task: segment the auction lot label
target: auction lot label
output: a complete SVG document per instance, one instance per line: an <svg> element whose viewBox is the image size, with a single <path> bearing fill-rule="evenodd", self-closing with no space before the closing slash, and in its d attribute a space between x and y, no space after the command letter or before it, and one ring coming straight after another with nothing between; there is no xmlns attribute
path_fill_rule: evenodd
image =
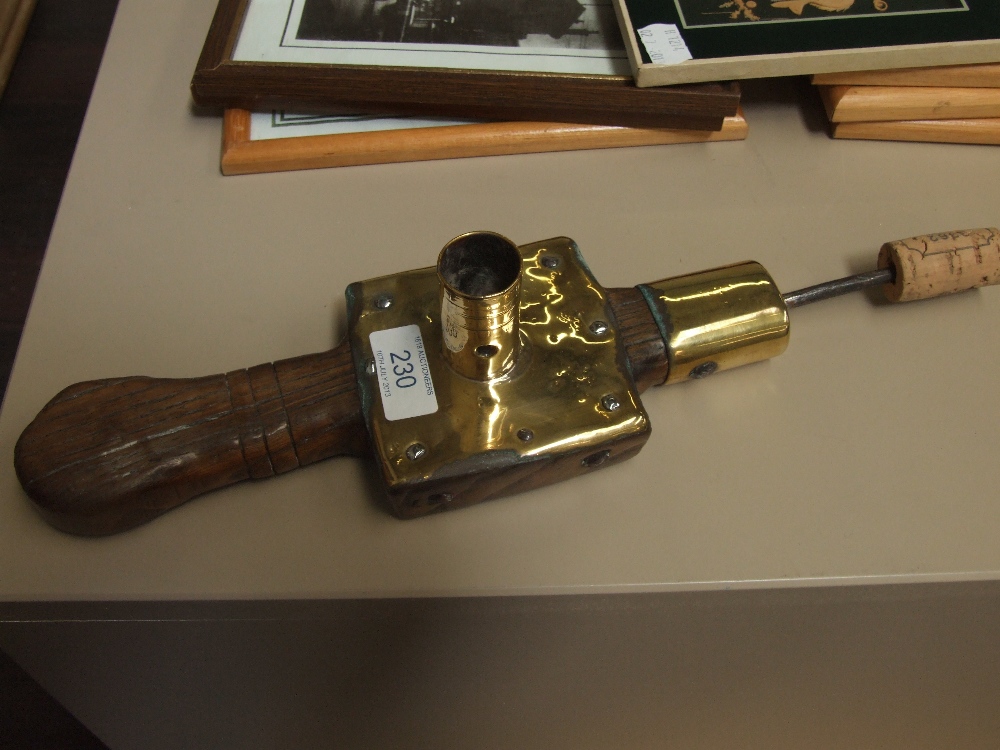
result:
<svg viewBox="0 0 1000 750"><path fill-rule="evenodd" d="M386 421L394 421L434 413L439 409L426 353L418 325L414 324L385 330L372 332L369 337L372 349L379 389Z"/></svg>

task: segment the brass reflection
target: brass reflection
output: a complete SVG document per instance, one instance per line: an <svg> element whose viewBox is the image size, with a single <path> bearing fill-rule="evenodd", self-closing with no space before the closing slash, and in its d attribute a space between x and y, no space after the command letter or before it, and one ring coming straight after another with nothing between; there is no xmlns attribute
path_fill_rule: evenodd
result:
<svg viewBox="0 0 1000 750"><path fill-rule="evenodd" d="M438 269L428 268L352 284L348 291L351 342L366 419L385 482L390 491L434 479L469 474L543 458L556 457L649 433L649 421L627 371L614 326L599 335L589 329L594 322L611 320L605 290L594 280L571 239L561 238L519 247L521 261L519 318L520 344L515 364L505 375L486 380L463 376L446 360ZM419 324L439 407L436 413L394 421L385 420L375 376L366 373L364 361L372 356L369 335L375 331L414 324ZM407 458L406 449L417 442L427 450L418 461ZM391 295L395 304L383 310L373 303L382 295ZM618 405L611 410L601 401L610 395Z"/></svg>
<svg viewBox="0 0 1000 750"><path fill-rule="evenodd" d="M456 237L443 248L438 259L437 271L441 287L442 354L453 369L466 377L481 380L491 380L510 372L516 362L520 347L518 317L521 282L521 257L516 245L501 235L489 232L473 232Z"/></svg>
<svg viewBox="0 0 1000 750"><path fill-rule="evenodd" d="M649 302L667 345L669 368L666 383L673 383L777 356L788 346L789 324L787 309L780 293L767 271L757 262L745 262L698 273L675 277L640 287Z"/></svg>

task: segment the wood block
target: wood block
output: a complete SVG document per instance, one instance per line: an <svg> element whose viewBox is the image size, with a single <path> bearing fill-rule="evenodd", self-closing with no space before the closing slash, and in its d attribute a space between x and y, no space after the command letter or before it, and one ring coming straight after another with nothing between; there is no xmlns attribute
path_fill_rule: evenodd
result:
<svg viewBox="0 0 1000 750"><path fill-rule="evenodd" d="M1000 117L1000 89L975 88L863 86L819 86L819 90L831 122L867 122L880 121L988 118Z"/></svg>
<svg viewBox="0 0 1000 750"><path fill-rule="evenodd" d="M736 116L725 118L721 131L631 128L608 126L530 122L485 123L397 130L297 137L255 141L250 140L250 112L230 108L225 114L221 167L223 174L228 175L453 158L652 145L737 140L746 139L749 127L740 109Z"/></svg>
<svg viewBox="0 0 1000 750"><path fill-rule="evenodd" d="M922 68L880 70L817 74L812 77L812 83L816 85L857 85L955 87L968 88L1000 88L1000 63L946 66Z"/></svg>
<svg viewBox="0 0 1000 750"><path fill-rule="evenodd" d="M962 120L925 120L878 122L837 123L833 127L832 134L834 138L843 139L877 140L988 145L1000 145L1000 118L985 118Z"/></svg>

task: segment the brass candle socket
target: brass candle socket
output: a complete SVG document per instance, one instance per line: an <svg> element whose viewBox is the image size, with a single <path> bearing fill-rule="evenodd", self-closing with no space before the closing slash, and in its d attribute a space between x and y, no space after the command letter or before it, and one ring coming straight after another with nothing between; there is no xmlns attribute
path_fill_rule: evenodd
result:
<svg viewBox="0 0 1000 750"><path fill-rule="evenodd" d="M489 381L507 374L515 366L520 348L519 327L519 312L522 260L516 244L496 233L479 231L460 235L445 245L438 258L437 271L441 287L442 354L446 362L459 374L475 380Z"/></svg>

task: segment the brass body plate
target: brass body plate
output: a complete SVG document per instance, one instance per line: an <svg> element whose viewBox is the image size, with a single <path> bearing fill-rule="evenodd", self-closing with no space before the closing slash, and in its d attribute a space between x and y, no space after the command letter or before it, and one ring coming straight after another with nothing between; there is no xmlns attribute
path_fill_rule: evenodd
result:
<svg viewBox="0 0 1000 750"><path fill-rule="evenodd" d="M502 378L481 382L459 375L443 360L442 347L440 284L434 267L353 283L347 290L350 338L364 414L387 493L397 515L408 517L455 507L557 481L634 455L649 435L649 419L632 382L604 289L595 281L572 240L560 238L518 247L523 261L520 306L521 353L513 370ZM438 407L435 412L390 421L386 417L378 370L384 363L376 365L370 334L418 325Z"/></svg>

